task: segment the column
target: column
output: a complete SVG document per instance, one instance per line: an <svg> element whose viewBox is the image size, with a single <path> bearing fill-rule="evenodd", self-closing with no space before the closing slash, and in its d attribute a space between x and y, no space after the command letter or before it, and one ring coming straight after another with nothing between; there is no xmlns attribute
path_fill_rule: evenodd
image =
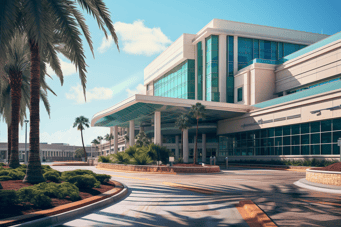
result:
<svg viewBox="0 0 341 227"><path fill-rule="evenodd" d="M160 145L162 144L161 131L161 113L160 111L156 111L154 114L154 144Z"/></svg>
<svg viewBox="0 0 341 227"><path fill-rule="evenodd" d="M129 123L129 145L132 146L135 144L135 127L134 120L131 120Z"/></svg>
<svg viewBox="0 0 341 227"><path fill-rule="evenodd" d="M195 44L194 47L195 64L195 100L198 100L198 87L197 83L198 83L197 65L198 65L197 58L197 44Z"/></svg>
<svg viewBox="0 0 341 227"><path fill-rule="evenodd" d="M114 154L117 154L118 152L118 126L114 126Z"/></svg>
<svg viewBox="0 0 341 227"><path fill-rule="evenodd" d="M188 136L188 129L185 129L183 132L183 161L184 163L188 163L189 155L189 151Z"/></svg>
<svg viewBox="0 0 341 227"><path fill-rule="evenodd" d="M179 135L175 136L175 141L176 145L175 152L175 160L177 161L179 158L179 136L177 136Z"/></svg>
<svg viewBox="0 0 341 227"><path fill-rule="evenodd" d="M227 36L225 35L219 35L219 78L219 86L220 98L220 102L222 102L226 103L226 77L227 73L226 72L227 64L226 60L227 40L226 41Z"/></svg>
<svg viewBox="0 0 341 227"><path fill-rule="evenodd" d="M203 82L202 84L203 88L202 93L203 91L203 99L201 100L205 101L206 99L206 69L205 71L206 67L206 41L207 40L203 39L202 44L202 48L203 54L202 52L203 61L203 65L202 74Z"/></svg>
<svg viewBox="0 0 341 227"><path fill-rule="evenodd" d="M238 69L238 36L234 36L234 76L237 73Z"/></svg>
<svg viewBox="0 0 341 227"><path fill-rule="evenodd" d="M205 163L206 163L206 134L202 134L202 162Z"/></svg>

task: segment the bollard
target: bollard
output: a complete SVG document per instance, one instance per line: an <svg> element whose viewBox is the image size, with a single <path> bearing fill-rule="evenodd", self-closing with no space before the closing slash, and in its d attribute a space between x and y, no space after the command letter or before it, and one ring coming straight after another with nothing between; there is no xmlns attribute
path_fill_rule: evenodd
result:
<svg viewBox="0 0 341 227"><path fill-rule="evenodd" d="M216 157L214 155L213 160L215 166L216 164Z"/></svg>
<svg viewBox="0 0 341 227"><path fill-rule="evenodd" d="M228 157L225 158L226 162L226 169L228 169Z"/></svg>
<svg viewBox="0 0 341 227"><path fill-rule="evenodd" d="M210 165L212 165L212 160L213 162L212 156L210 156Z"/></svg>

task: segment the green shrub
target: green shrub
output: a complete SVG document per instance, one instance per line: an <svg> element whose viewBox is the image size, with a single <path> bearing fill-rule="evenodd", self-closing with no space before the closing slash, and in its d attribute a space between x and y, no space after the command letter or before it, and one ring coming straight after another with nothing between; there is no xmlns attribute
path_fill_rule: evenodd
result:
<svg viewBox="0 0 341 227"><path fill-rule="evenodd" d="M145 150L146 150L148 155L152 158L153 161L162 161L163 164L167 164L169 161L169 157L170 151L165 147L157 145L153 143L146 147L141 148Z"/></svg>
<svg viewBox="0 0 341 227"><path fill-rule="evenodd" d="M111 162L110 157L111 156L99 156L98 158L98 162L106 163L110 163Z"/></svg>
<svg viewBox="0 0 341 227"><path fill-rule="evenodd" d="M96 180L98 180L101 184L105 182L108 182L111 178L111 176L106 174L96 174L95 176Z"/></svg>
<svg viewBox="0 0 341 227"><path fill-rule="evenodd" d="M72 201L75 201L79 199L79 190L75 185L68 182L64 182L60 184L57 184L53 182L48 183L44 182L34 186L36 189L41 191L45 194L44 195L48 196L52 198L56 198L63 199L69 196Z"/></svg>
<svg viewBox="0 0 341 227"><path fill-rule="evenodd" d="M137 151L138 150L138 146L136 145L132 146L131 146L127 149L126 149L124 153L127 153L125 154L129 155L130 158L132 158Z"/></svg>
<svg viewBox="0 0 341 227"><path fill-rule="evenodd" d="M15 191L13 190L0 190L0 207L3 208L7 208L12 206L17 203L17 195Z"/></svg>
<svg viewBox="0 0 341 227"><path fill-rule="evenodd" d="M3 176L7 176L11 178L12 179L6 178L3 179L10 180L20 180L24 178L25 177L25 173L17 169L1 169L0 172L0 177Z"/></svg>
<svg viewBox="0 0 341 227"><path fill-rule="evenodd" d="M127 153L123 152L118 152L118 153L113 155L114 161L114 163L123 164L128 164L130 163L130 159L131 159L129 155Z"/></svg>
<svg viewBox="0 0 341 227"><path fill-rule="evenodd" d="M72 201L75 201L80 199L79 192L79 188L73 184L68 182L64 182L60 184L59 183L59 187L60 193L61 193L66 196L69 196Z"/></svg>
<svg viewBox="0 0 341 227"><path fill-rule="evenodd" d="M135 153L132 160L132 164L139 165L146 165L152 163L153 161L149 155L148 156L147 152L139 151Z"/></svg>
<svg viewBox="0 0 341 227"><path fill-rule="evenodd" d="M0 176L0 181L3 181L12 180L12 177L8 176Z"/></svg>
<svg viewBox="0 0 341 227"><path fill-rule="evenodd" d="M67 181L72 177L83 175L93 175L93 176L96 174L92 172L94 171L86 170L82 170L78 169L76 170L70 171L66 171L62 172L61 177L61 178L63 181Z"/></svg>
<svg viewBox="0 0 341 227"><path fill-rule="evenodd" d="M43 174L43 177L46 179L44 180L49 180L57 183L60 182L60 173L58 171L52 170L50 171L48 171Z"/></svg>
<svg viewBox="0 0 341 227"><path fill-rule="evenodd" d="M43 190L39 190L34 186L28 186L30 187L25 187L18 190L17 193L18 198L19 202L28 202L39 208L47 208L51 207L51 198L45 195Z"/></svg>
<svg viewBox="0 0 341 227"><path fill-rule="evenodd" d="M80 175L74 176L68 179L67 181L74 184L79 188L87 188L100 187L100 182L96 180L96 178L92 175L86 174L84 175Z"/></svg>

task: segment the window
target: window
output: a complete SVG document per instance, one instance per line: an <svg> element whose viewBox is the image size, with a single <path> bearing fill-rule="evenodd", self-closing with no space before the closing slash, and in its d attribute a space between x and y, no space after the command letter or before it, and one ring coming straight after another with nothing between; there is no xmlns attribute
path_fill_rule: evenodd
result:
<svg viewBox="0 0 341 227"><path fill-rule="evenodd" d="M239 87L241 88L238 88L237 93L237 101L239 102L243 100L243 87Z"/></svg>

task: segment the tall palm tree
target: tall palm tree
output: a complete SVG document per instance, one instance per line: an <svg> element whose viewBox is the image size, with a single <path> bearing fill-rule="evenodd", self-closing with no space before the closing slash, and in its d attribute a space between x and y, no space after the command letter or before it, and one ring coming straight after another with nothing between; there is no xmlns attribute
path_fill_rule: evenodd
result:
<svg viewBox="0 0 341 227"><path fill-rule="evenodd" d="M50 66L56 73L63 85L63 77L57 52L69 54L69 60L76 65L83 88L84 96L86 87L86 69L85 56L80 36L82 31L93 55L93 48L89 30L82 13L77 8L78 5L97 20L98 25L108 39L106 28L108 29L118 48L118 41L108 9L102 0L2 0L0 3L0 53L7 47L12 37L15 28L19 28L27 33L31 54L31 72L30 123L30 157L24 182L37 183L44 181L41 171L41 165L39 157L39 96L40 66L43 52L51 62Z"/></svg>
<svg viewBox="0 0 341 227"><path fill-rule="evenodd" d="M96 153L97 151L98 146L97 145L101 143L96 139L95 139L91 142L94 146L95 144Z"/></svg>
<svg viewBox="0 0 341 227"><path fill-rule="evenodd" d="M175 123L175 126L179 128L181 131L181 150L180 155L181 153L183 158L183 131L189 128L190 126L189 119L186 114L181 114L183 115L180 115L177 119Z"/></svg>
<svg viewBox="0 0 341 227"><path fill-rule="evenodd" d="M73 126L73 127L77 127L77 130L80 130L81 134L82 144L84 153L85 161L86 163L87 161L87 155L84 144L83 135L83 129L84 131L86 126L87 128L91 127L89 125L89 119L84 117L85 116L81 116L76 118L74 123Z"/></svg>
<svg viewBox="0 0 341 227"><path fill-rule="evenodd" d="M191 109L190 110L190 114L191 114L193 118L195 118L197 122L196 133L195 147L194 149L193 162L195 165L196 161L197 147L198 129L198 125L199 119L201 119L205 117L205 110L206 112L205 106L204 106L199 102L195 104L197 105L192 105Z"/></svg>
<svg viewBox="0 0 341 227"><path fill-rule="evenodd" d="M103 155L103 151L102 144L103 137L102 136L98 136L97 139L100 143L101 147L101 152L100 150L101 155Z"/></svg>
<svg viewBox="0 0 341 227"><path fill-rule="evenodd" d="M107 141L109 141L110 144L109 149L109 154L111 154L111 142L113 138L114 140L114 137L112 133L108 134L106 134L104 139Z"/></svg>

